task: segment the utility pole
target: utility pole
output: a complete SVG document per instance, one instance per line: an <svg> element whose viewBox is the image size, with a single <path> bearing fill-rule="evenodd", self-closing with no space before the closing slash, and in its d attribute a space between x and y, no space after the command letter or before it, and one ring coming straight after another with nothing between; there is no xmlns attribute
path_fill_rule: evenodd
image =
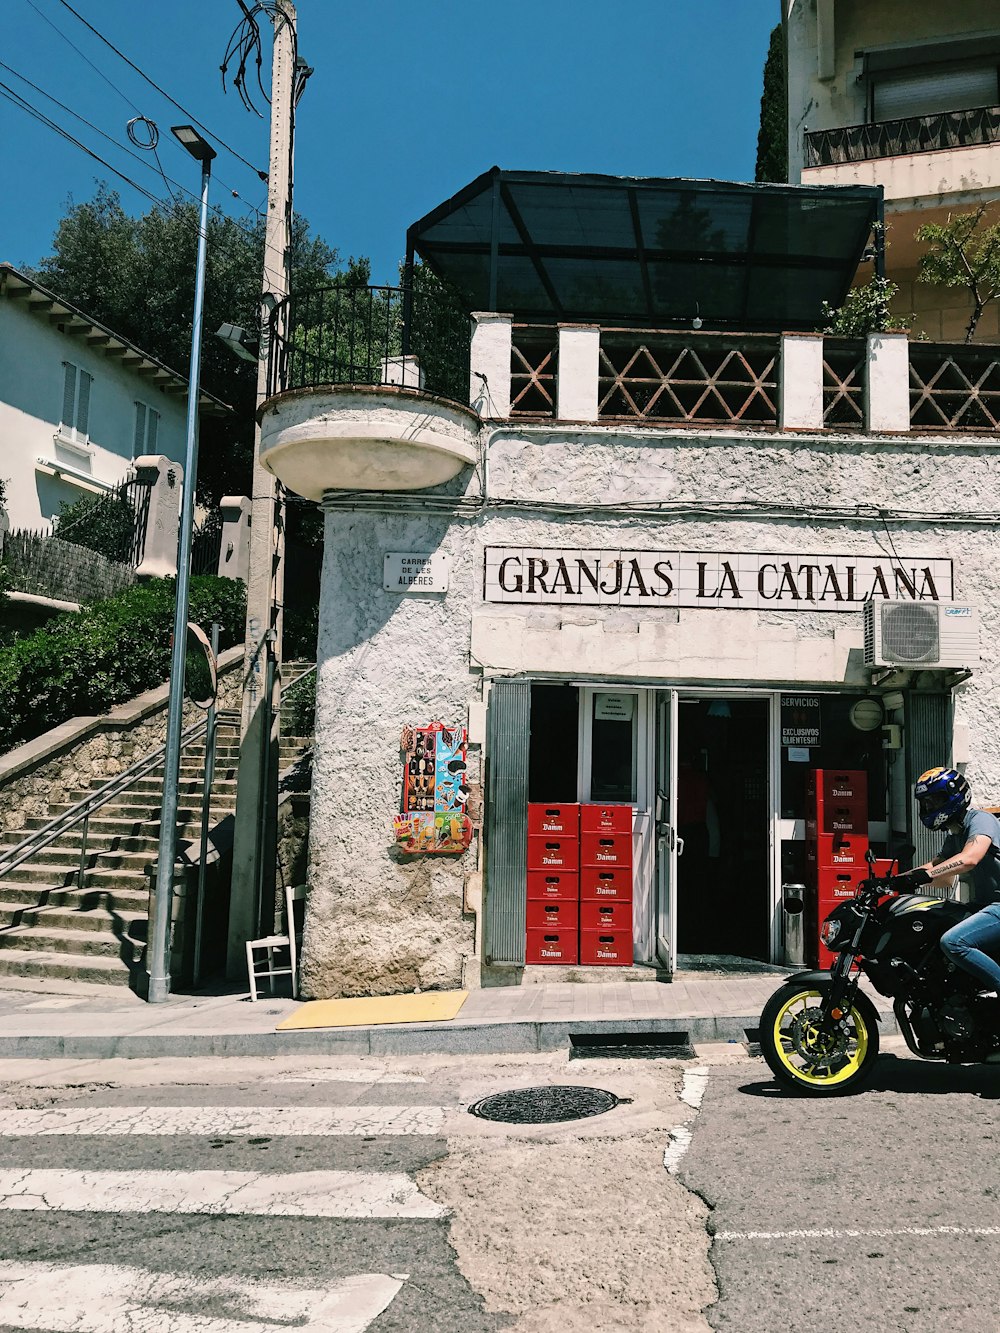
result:
<svg viewBox="0 0 1000 1333"><path fill-rule="evenodd" d="M260 427L257 423L254 438L250 553L244 666L242 718L227 955L227 976L235 981L246 976L245 942L260 935L260 915L273 901L276 859L276 827L284 578L284 502L278 481L259 461ZM268 333L271 310L289 293L293 179L292 174L297 41L295 8L291 0L283 0L273 20L270 151L262 292L261 333L256 402L258 410L267 395ZM269 923L263 933L273 933Z"/></svg>

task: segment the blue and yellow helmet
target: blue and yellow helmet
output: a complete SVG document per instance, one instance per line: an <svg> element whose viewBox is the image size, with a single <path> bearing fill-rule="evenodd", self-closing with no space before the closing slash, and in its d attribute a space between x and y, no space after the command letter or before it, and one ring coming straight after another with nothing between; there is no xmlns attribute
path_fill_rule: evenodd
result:
<svg viewBox="0 0 1000 1333"><path fill-rule="evenodd" d="M971 803L971 790L965 777L956 770L937 766L924 772L916 782L914 792L921 822L928 829L939 830L951 823L960 822Z"/></svg>

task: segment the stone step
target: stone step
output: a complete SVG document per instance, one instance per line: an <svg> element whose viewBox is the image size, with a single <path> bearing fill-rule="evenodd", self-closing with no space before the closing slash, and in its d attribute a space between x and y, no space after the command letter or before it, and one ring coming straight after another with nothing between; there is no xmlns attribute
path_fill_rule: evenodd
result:
<svg viewBox="0 0 1000 1333"><path fill-rule="evenodd" d="M133 908L111 911L105 908L86 909L35 904L22 907L0 905L0 927L17 926L42 930L52 929L95 932L114 937L120 931L133 940L145 942L147 930L147 913Z"/></svg>
<svg viewBox="0 0 1000 1333"><path fill-rule="evenodd" d="M150 818L124 816L92 817L89 827L89 838L99 846L110 847L116 839L152 840L155 844L158 840L160 822L158 817ZM7 840L18 844L33 833L46 826L50 821L41 817L28 817L25 830L12 831L4 835ZM179 836L183 838L197 837L200 832L201 822L200 818L178 825ZM58 845L68 845L62 839L72 839L76 847L80 844L79 826L76 831L59 835ZM216 806L213 801L211 824L215 823Z"/></svg>
<svg viewBox="0 0 1000 1333"><path fill-rule="evenodd" d="M101 813L91 817L91 828L100 818L143 820L150 823L159 823L160 801L137 801L117 801L100 808ZM189 799L181 802L178 809L178 820L201 819L201 801L192 804ZM213 817L218 813L230 813L235 810L235 798L212 796L211 809ZM49 808L49 815L44 824L58 815L67 813L75 802L51 802Z"/></svg>
<svg viewBox="0 0 1000 1333"><path fill-rule="evenodd" d="M25 950L0 951L0 975L36 980L49 979L128 986L132 973L122 960L97 956L80 956L54 952L44 953Z"/></svg>
<svg viewBox="0 0 1000 1333"><path fill-rule="evenodd" d="M139 915L148 911L148 887L79 889L74 885L66 887L47 887L21 881L0 881L0 905L22 907L54 907L77 911L104 910L112 912L124 911Z"/></svg>
<svg viewBox="0 0 1000 1333"><path fill-rule="evenodd" d="M77 884L77 872L69 867L47 862L28 862L17 867L15 872L18 882L35 884L56 889ZM139 888L145 880L144 872L125 869L110 869L88 868L85 874L84 887L109 888Z"/></svg>
<svg viewBox="0 0 1000 1333"><path fill-rule="evenodd" d="M91 824L87 842L88 856L124 853L140 853L157 849L158 835L147 833L117 836L97 833ZM82 841L81 830L77 829L58 836L38 852L38 858L46 860L57 858L60 864L63 856L75 853L78 858ZM0 848L0 860L12 852L17 851L25 839L31 836L30 831L20 831L4 835L4 841Z"/></svg>
<svg viewBox="0 0 1000 1333"><path fill-rule="evenodd" d="M151 861L156 859L157 841L149 838L149 848L104 850L89 839L86 862L87 869L125 869L141 872ZM23 863L28 866L42 863L46 865L72 869L78 869L80 857L79 840L76 847L62 848L49 844L38 852L37 857ZM12 847L0 847L0 857L16 849Z"/></svg>
<svg viewBox="0 0 1000 1333"><path fill-rule="evenodd" d="M145 942L85 930L42 929L21 927L12 927L0 931L0 951L16 950L37 953L118 959L128 964L139 962L145 950Z"/></svg>
<svg viewBox="0 0 1000 1333"><path fill-rule="evenodd" d="M155 795L159 797L164 786L161 779L139 779L113 800L120 800ZM185 779L178 783L178 792L182 795L195 796L200 800L203 783L200 774L197 778ZM235 796L236 780L221 778L212 784L214 793L217 789L221 795L231 791ZM93 794L87 789L71 789L67 794L69 800L74 804L84 800Z"/></svg>

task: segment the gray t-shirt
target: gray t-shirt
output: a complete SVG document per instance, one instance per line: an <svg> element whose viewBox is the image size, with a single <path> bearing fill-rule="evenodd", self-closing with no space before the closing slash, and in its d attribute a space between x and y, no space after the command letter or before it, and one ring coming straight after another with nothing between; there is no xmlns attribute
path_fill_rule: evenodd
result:
<svg viewBox="0 0 1000 1333"><path fill-rule="evenodd" d="M986 811L972 808L966 812L961 829L947 834L941 850L940 859L945 861L958 854L972 838L982 835L991 839L992 847L968 875L972 883L972 902L984 906L1000 899L1000 821Z"/></svg>

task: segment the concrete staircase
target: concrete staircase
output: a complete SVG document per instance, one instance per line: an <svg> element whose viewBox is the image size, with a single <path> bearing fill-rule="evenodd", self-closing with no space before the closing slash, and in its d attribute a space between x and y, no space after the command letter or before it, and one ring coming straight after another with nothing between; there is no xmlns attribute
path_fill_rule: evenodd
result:
<svg viewBox="0 0 1000 1333"><path fill-rule="evenodd" d="M81 822L0 879L0 977L41 978L129 986L138 984L144 971L150 873L157 859L162 776L157 772L134 781L130 787L101 807L90 817L85 871L80 884ZM199 843L205 747L201 741L182 751L178 817L178 840ZM235 811L239 749L236 730L219 728L210 817L212 826ZM92 793L77 789L67 793L68 800L50 803L46 817L29 818L24 829L7 833L0 848L0 860L32 834ZM281 770L288 768L312 746L311 737L281 735ZM95 781L94 790L106 779Z"/></svg>

